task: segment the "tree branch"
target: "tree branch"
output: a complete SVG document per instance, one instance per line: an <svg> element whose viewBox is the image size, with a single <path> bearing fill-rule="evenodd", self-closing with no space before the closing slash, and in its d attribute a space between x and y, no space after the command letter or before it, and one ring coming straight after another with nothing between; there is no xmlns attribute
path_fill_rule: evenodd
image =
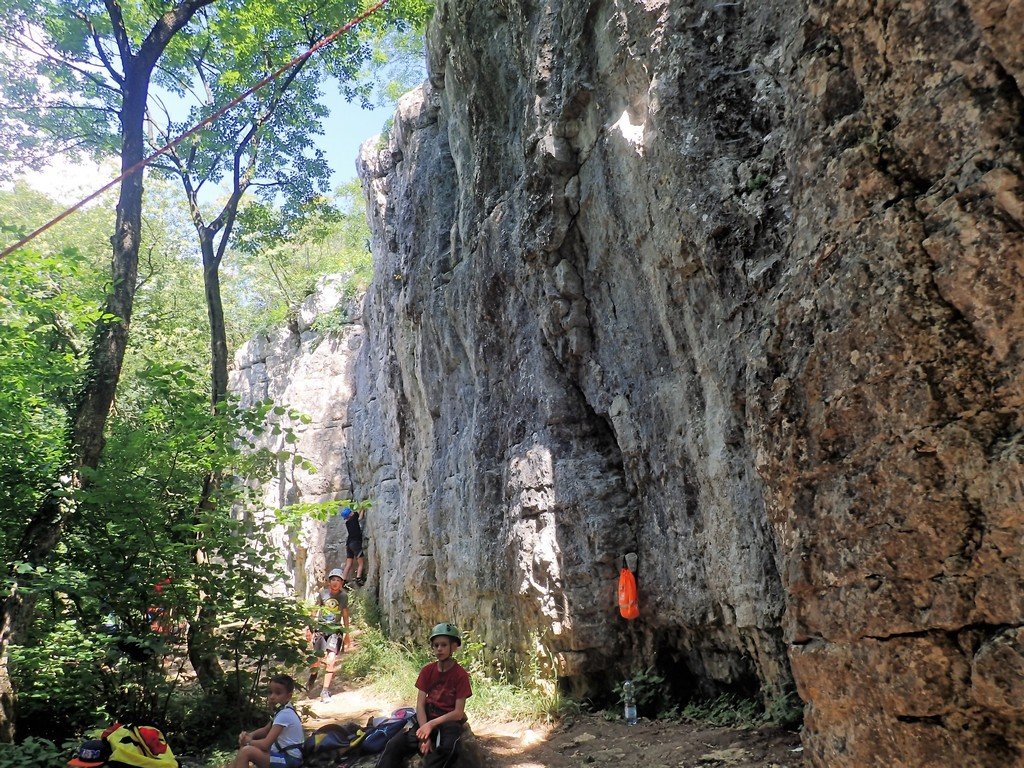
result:
<svg viewBox="0 0 1024 768"><path fill-rule="evenodd" d="M197 232L201 233L206 228L198 202L197 195L198 189L193 186L191 178L175 148L165 154L175 167L175 171L179 176L186 194L189 210L190 218Z"/></svg>
<svg viewBox="0 0 1024 768"><path fill-rule="evenodd" d="M190 83L182 79L174 70L166 68L161 64L157 62L155 69L163 73L175 81L180 88L187 93L191 94L198 102L203 103L203 99L195 90Z"/></svg>
<svg viewBox="0 0 1024 768"><path fill-rule="evenodd" d="M121 58L122 66L126 71L128 63L132 61L134 55L131 49L131 44L125 26L122 10L117 0L104 0L105 7L112 26L112 32Z"/></svg>
<svg viewBox="0 0 1024 768"><path fill-rule="evenodd" d="M76 11L75 15L86 24L93 40L94 46L101 61L114 80L120 85L124 85L124 78L122 74L116 71L108 58L104 49L97 30L92 20L83 11Z"/></svg>
<svg viewBox="0 0 1024 768"><path fill-rule="evenodd" d="M10 38L4 38L12 47L62 67L66 67L88 79L96 86L110 91L116 94L121 93L118 89L106 82L95 73L83 68L73 59L54 56L48 48L27 37L26 38L14 40ZM26 44L29 41L41 47L36 47Z"/></svg>
<svg viewBox="0 0 1024 768"><path fill-rule="evenodd" d="M23 107L21 111L28 112L40 112L45 110L82 111L100 112L112 115L116 115L117 111L111 108L91 105L82 105L63 102L53 102L55 103L32 105Z"/></svg>
<svg viewBox="0 0 1024 768"><path fill-rule="evenodd" d="M206 95L206 104L212 105L214 100L212 88L207 76L205 69L206 64L205 59L206 55L209 50L209 41L203 48L193 59L193 63L203 87Z"/></svg>
<svg viewBox="0 0 1024 768"><path fill-rule="evenodd" d="M138 57L146 69L151 69L155 64L175 33L185 26L194 14L203 7L211 4L216 0L184 0L177 7L163 14L151 30L140 47ZM105 0L105 2L114 2L114 0Z"/></svg>

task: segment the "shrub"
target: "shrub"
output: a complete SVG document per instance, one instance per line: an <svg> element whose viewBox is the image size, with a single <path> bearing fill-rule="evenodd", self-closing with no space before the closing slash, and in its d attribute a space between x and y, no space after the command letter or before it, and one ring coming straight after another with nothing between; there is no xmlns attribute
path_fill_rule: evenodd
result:
<svg viewBox="0 0 1024 768"><path fill-rule="evenodd" d="M0 768L50 768L64 764L72 750L78 744L59 747L47 739L30 737L19 743L0 743Z"/></svg>

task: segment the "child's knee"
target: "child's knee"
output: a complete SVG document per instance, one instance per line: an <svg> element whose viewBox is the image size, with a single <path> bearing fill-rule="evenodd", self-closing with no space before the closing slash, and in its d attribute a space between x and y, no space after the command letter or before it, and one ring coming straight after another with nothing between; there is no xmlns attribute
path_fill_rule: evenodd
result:
<svg viewBox="0 0 1024 768"><path fill-rule="evenodd" d="M247 745L240 748L238 754L238 759L234 765L246 768L252 764L261 765L257 758L259 755L263 754L258 748L251 745Z"/></svg>

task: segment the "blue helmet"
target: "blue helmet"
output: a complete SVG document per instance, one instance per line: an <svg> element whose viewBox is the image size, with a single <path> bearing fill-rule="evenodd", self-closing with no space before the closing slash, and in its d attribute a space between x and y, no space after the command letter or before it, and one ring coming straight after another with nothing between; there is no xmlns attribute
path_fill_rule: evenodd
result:
<svg viewBox="0 0 1024 768"><path fill-rule="evenodd" d="M342 518L346 520L352 515L353 511L350 507L346 506L341 511Z"/></svg>

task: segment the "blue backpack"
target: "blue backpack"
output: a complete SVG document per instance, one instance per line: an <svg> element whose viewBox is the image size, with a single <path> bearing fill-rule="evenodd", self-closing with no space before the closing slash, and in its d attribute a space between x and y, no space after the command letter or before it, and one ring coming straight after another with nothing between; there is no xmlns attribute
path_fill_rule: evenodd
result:
<svg viewBox="0 0 1024 768"><path fill-rule="evenodd" d="M410 722L415 721L416 713L415 708L409 707L401 707L393 712L390 717L380 718L371 718L367 723L364 736L359 744L361 752L369 754L378 753L382 751L390 739L404 730Z"/></svg>

